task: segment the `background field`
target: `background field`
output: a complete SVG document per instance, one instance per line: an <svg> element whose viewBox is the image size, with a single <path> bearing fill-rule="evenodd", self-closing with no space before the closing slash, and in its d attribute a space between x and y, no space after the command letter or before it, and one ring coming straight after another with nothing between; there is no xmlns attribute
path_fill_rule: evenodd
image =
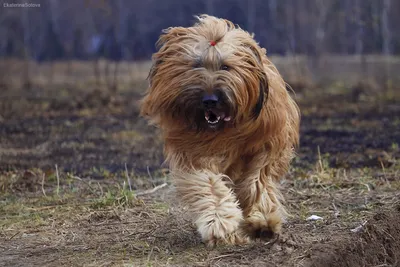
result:
<svg viewBox="0 0 400 267"><path fill-rule="evenodd" d="M287 77L295 92L294 96L302 111L301 144L290 171L281 183L291 215L279 240L261 241L242 247L221 247L211 250L202 244L190 219L174 197L174 191L162 162L162 143L155 128L149 126L138 114L137 102L147 85L145 80L150 63L120 64L117 91L108 87L103 74L97 82L90 62L73 62L36 65L32 61L31 81L23 83L23 73L16 71L23 68L24 62L14 61L2 62L5 71L0 99L0 164L1 168L0 177L0 265L7 266L241 266L397 266L400 258L399 251L399 192L400 122L399 89L395 83L390 86L380 86L377 79L350 81L351 76L357 76L351 57L343 61L342 69L353 70L351 75L345 71L333 81L325 80L315 81L300 72L307 72L306 64L299 64L303 69L293 68L298 61L274 56L274 61ZM311 214L321 216L323 221L306 221ZM109 62L101 61L101 69Z"/></svg>

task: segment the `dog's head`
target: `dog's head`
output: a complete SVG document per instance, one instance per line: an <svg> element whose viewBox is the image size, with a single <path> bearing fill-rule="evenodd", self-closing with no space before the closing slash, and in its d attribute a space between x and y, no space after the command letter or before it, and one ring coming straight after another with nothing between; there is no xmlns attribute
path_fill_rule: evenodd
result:
<svg viewBox="0 0 400 267"><path fill-rule="evenodd" d="M141 112L157 121L167 118L173 122L192 129L213 131L240 124L257 119L268 97L268 83L263 63L266 51L259 46L250 34L237 27L231 21L204 15L198 17L198 21L192 28L177 27L166 29L158 41L159 51L153 55L153 65L149 74L150 87L142 103Z"/></svg>

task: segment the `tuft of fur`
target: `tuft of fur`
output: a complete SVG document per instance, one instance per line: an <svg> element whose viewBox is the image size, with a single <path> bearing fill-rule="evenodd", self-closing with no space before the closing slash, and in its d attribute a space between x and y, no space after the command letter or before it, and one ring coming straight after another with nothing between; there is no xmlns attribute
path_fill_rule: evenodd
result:
<svg viewBox="0 0 400 267"><path fill-rule="evenodd" d="M172 171L178 194L184 203L188 205L189 209L195 216L195 223L200 234L203 240L207 242L210 246L221 240L227 243L245 243L249 241L239 230L239 225L243 223L243 215L238 202L232 190L229 186L229 178L222 174L216 174L208 170L185 172L178 169Z"/></svg>
<svg viewBox="0 0 400 267"><path fill-rule="evenodd" d="M141 103L141 114L162 129L164 141L164 153L181 198L195 215L195 222L204 241L213 244L223 243L238 244L247 242L249 237L264 236L263 232L279 233L286 213L282 203L283 199L278 187L278 181L287 172L291 160L294 155L294 148L298 145L300 116L298 107L287 91L285 83L277 69L267 57L265 49L261 48L250 34L236 26L230 21L202 14L195 25L191 27L175 27L165 30L158 42L159 49L153 56L153 64L149 76L150 85ZM203 93L212 94L217 87L223 97L224 109L233 119L213 130L209 130L204 122L199 104L199 98ZM229 66L228 71L220 66ZM216 45L210 45L210 41L214 41Z"/></svg>

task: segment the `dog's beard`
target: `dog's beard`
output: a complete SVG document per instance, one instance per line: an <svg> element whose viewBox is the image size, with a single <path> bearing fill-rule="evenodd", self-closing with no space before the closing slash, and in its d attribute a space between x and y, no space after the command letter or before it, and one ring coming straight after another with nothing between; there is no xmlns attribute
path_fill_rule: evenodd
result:
<svg viewBox="0 0 400 267"><path fill-rule="evenodd" d="M218 101L212 106L205 106L203 102L205 91L199 88L187 88L182 90L182 93L177 98L173 106L173 110L172 114L173 118L180 118L186 125L189 130L194 130L198 132L203 131L217 131L228 127L232 127L234 123L235 106L230 95L229 89L222 89L218 90Z"/></svg>

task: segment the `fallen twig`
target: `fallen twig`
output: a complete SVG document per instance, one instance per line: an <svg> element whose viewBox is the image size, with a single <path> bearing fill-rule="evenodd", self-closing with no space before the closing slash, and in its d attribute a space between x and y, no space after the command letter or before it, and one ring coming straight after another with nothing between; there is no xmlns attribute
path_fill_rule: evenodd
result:
<svg viewBox="0 0 400 267"><path fill-rule="evenodd" d="M151 189L140 192L138 192L134 195L138 196L141 196L155 193L158 190L168 185L166 184L168 183L164 183L162 184L157 186Z"/></svg>
<svg viewBox="0 0 400 267"><path fill-rule="evenodd" d="M358 232L362 231L363 227L367 224L368 221L364 221L363 223L355 228L350 230L350 231L354 233L358 233Z"/></svg>
<svg viewBox="0 0 400 267"><path fill-rule="evenodd" d="M42 181L41 186L42 191L44 196L46 197L46 193L44 188L45 174L43 173Z"/></svg>
<svg viewBox="0 0 400 267"><path fill-rule="evenodd" d="M211 261L218 260L219 259L232 256L233 255L235 254L230 253L232 254L226 254L217 256L210 259L208 260Z"/></svg>
<svg viewBox="0 0 400 267"><path fill-rule="evenodd" d="M20 233L19 231L15 233L15 234L8 238L8 240L11 240Z"/></svg>
<svg viewBox="0 0 400 267"><path fill-rule="evenodd" d="M150 180L153 185L154 186L155 186L153 177L152 176L148 165L147 168L147 172L150 178Z"/></svg>
<svg viewBox="0 0 400 267"><path fill-rule="evenodd" d="M55 166L56 170L57 184L56 192L57 196L59 196L60 186L60 179L58 169L57 163Z"/></svg>
<svg viewBox="0 0 400 267"><path fill-rule="evenodd" d="M335 204L333 200L332 204L334 211L334 217L337 218L340 214L340 213Z"/></svg>

